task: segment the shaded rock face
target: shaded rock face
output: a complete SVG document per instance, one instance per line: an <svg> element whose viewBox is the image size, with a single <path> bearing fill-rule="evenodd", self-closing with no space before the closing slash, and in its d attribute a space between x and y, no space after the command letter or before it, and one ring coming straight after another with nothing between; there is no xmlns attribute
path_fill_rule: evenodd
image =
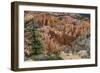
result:
<svg viewBox="0 0 100 73"><path fill-rule="evenodd" d="M81 14L69 13L64 13L48 12L39 12L25 11L24 21L25 25L25 28L31 28L32 26L31 22L32 20L41 34L41 39L43 43L44 47L42 51L43 54L46 55L55 54L59 55L61 51L68 52L69 50L73 52L77 53L84 49L85 51L89 52L90 50L90 22L89 18L81 16ZM31 44L31 39L28 39L31 37L31 33L29 32L25 32L24 34L25 40L24 38L25 46L24 44L25 51L25 55L30 56L32 53L32 46L29 46L30 42ZM89 54L88 55L89 57Z"/></svg>
<svg viewBox="0 0 100 73"><path fill-rule="evenodd" d="M44 54L41 54L33 56L34 60L37 60L42 61L47 60L47 58Z"/></svg>

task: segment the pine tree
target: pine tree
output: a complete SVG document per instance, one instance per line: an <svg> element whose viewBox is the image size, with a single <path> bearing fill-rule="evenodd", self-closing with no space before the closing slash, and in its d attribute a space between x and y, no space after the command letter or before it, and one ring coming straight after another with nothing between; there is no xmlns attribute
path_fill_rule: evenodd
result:
<svg viewBox="0 0 100 73"><path fill-rule="evenodd" d="M41 35L39 31L36 29L38 28L37 24L33 21L29 24L30 26L27 30L32 33L30 34L32 35L30 39L31 39L31 43L32 49L33 54L39 54L41 49L43 48L43 45L41 39Z"/></svg>

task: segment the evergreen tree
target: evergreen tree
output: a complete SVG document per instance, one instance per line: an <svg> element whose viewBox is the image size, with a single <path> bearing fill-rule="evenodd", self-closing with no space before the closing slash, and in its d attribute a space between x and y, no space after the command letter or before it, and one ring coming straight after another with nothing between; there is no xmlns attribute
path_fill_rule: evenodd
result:
<svg viewBox="0 0 100 73"><path fill-rule="evenodd" d="M33 54L39 54L41 49L43 48L43 45L41 39L41 35L39 31L36 29L38 28L37 24L33 21L29 24L31 26L27 29L30 33L31 32L32 35L30 39L31 39L31 43Z"/></svg>

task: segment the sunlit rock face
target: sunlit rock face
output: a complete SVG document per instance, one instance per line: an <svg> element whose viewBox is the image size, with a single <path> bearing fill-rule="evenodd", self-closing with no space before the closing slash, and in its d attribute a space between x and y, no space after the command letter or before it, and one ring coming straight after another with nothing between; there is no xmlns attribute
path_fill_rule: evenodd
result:
<svg viewBox="0 0 100 73"><path fill-rule="evenodd" d="M89 52L90 50L90 18L88 17L84 17L87 15L82 14L83 15L76 13L65 13L49 12L39 12L25 11L24 20L25 29L27 28L31 28L33 23L30 22L34 21L35 26L39 32L40 34L41 32L41 40L44 46L45 47L41 50L42 52L42 54L47 55L47 56L51 54L55 54L60 55L61 52L67 53L68 54L70 50L73 55L74 53L78 55L77 59L78 58L89 58L90 54ZM30 56L32 53L32 48L31 44L30 47L29 45L31 42L31 38L30 40L31 34L32 33L28 32L23 31L25 32L24 35L24 41L25 54L26 56ZM83 50L84 50L86 54L84 57L83 54ZM82 54L79 53L82 52ZM90 14L86 14L88 15Z"/></svg>

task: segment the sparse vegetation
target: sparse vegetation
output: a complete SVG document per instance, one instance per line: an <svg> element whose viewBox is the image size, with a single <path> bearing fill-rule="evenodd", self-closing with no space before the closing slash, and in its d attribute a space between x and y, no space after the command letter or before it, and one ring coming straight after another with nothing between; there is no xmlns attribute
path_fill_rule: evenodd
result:
<svg viewBox="0 0 100 73"><path fill-rule="evenodd" d="M65 13L47 12L37 12L25 11L24 22L24 41L25 44L24 45L25 61L27 57L27 59L31 59L35 61L50 60L55 60L72 59L77 59L90 58L90 25L90 18L85 17L86 15L85 13L85 16L75 13Z"/></svg>

